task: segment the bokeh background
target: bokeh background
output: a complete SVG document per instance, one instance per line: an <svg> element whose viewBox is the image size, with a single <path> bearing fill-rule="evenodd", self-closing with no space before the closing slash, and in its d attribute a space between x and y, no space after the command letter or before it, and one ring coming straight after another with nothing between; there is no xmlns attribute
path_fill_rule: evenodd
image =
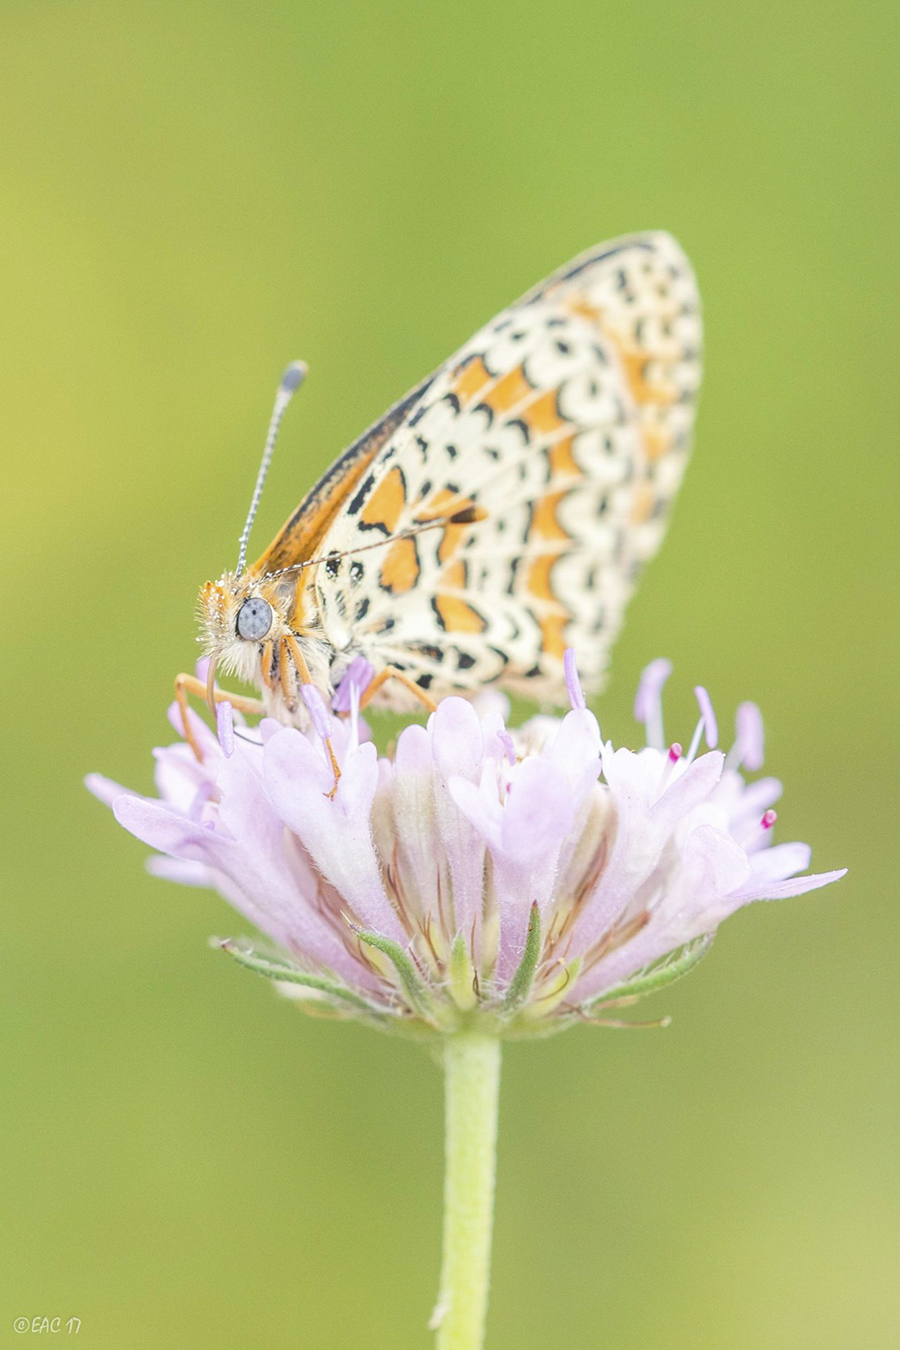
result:
<svg viewBox="0 0 900 1350"><path fill-rule="evenodd" d="M355 1028L308 1020L206 946L207 935L241 929L218 898L154 881L141 870L144 852L80 786L90 768L147 790L174 673L193 661L195 589L233 561L275 383L287 359L303 355L313 371L287 422L255 536L260 546L342 446L500 307L578 250L625 230L666 227L694 258L705 299L709 357L696 451L664 550L635 599L600 709L607 732L628 742L636 674L656 654L674 658L667 724L685 737L693 726L692 684L708 684L723 722L740 699L757 698L768 720L768 768L787 780L778 835L812 841L816 868L851 867L840 886L782 905L760 905L730 922L697 975L645 1007L676 1017L668 1032L575 1032L544 1045L512 1047L506 1058L490 1346L496 1350L681 1348L871 1350L900 1345L896 679L897 455L897 7L891 3L599 4L584 0L303 5L157 0L145 4L6 2L0 12L0 416L3 426L4 876L1 1343L15 1342L14 1316L79 1316L86 1347L425 1348L439 1260L442 1106L439 1073L420 1051Z"/></svg>

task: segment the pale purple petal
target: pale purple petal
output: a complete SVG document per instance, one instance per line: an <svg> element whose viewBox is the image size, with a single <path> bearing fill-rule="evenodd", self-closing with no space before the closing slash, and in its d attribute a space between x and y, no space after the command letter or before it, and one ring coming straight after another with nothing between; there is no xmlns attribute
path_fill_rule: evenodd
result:
<svg viewBox="0 0 900 1350"><path fill-rule="evenodd" d="M436 772L434 786L435 817L450 871L453 915L456 930L473 935L472 940L477 949L479 943L483 904L485 851L482 836L459 806L450 787L452 781L458 779L472 785L479 781L483 772L490 775L485 759L484 733L477 711L465 700L451 697L442 701L428 723Z"/></svg>
<svg viewBox="0 0 900 1350"><path fill-rule="evenodd" d="M497 710L492 710L485 714L479 714L480 718L484 757L497 761L505 759L514 764L517 758L514 741L506 728L504 720Z"/></svg>
<svg viewBox="0 0 900 1350"><path fill-rule="evenodd" d="M266 782L273 805L284 823L300 838L321 871L341 893L361 926L405 943L405 935L384 890L370 830L369 816L378 778L377 762L373 745L365 744L343 761L340 781L333 800L328 796L333 786L333 772L317 751L296 729L285 729L269 741L264 750Z"/></svg>
<svg viewBox="0 0 900 1350"><path fill-rule="evenodd" d="M264 799L237 755L228 763L227 808L223 813L231 827L238 827L235 835L187 820L155 802L126 796L116 799L112 807L119 822L150 846L179 859L198 862L230 879L228 899L262 930L284 945L295 945L320 964L361 982L356 964L321 919L305 897L298 896L281 848L282 825L273 811L267 811Z"/></svg>
<svg viewBox="0 0 900 1350"><path fill-rule="evenodd" d="M848 869L845 868L819 874L813 874L756 886L754 879L728 897L729 902L745 903L749 901L760 900L782 899L801 895L829 884L843 877Z"/></svg>
<svg viewBox="0 0 900 1350"><path fill-rule="evenodd" d="M806 869L810 866L811 850L808 844L797 842L774 845L762 852L751 854L751 876L754 881L780 881Z"/></svg>
<svg viewBox="0 0 900 1350"><path fill-rule="evenodd" d="M459 697L444 699L425 727L411 726L400 734L392 757L379 760L358 713L361 690L371 680L372 666L360 656L352 662L335 695L334 707L349 706L350 718L335 718L312 686L301 691L311 722L304 734L266 718L244 738L231 726L231 706L223 703L215 714L219 740L191 709L187 715L199 756L184 742L155 751L158 801L128 794L107 779L92 775L87 784L130 830L162 853L148 863L152 873L186 885L210 885L302 965L363 990L390 1015L423 1017L422 1006L385 962L368 959L347 920L403 945L444 1014L434 1016L435 1027L451 1026L460 1007L447 962L456 937L462 935L476 974L472 989L494 1017L505 1016L503 996L522 958L532 904L538 904L553 943L534 985L545 990L560 962L584 961L566 1001L591 1000L715 927L743 904L805 893L839 878L843 871L801 876L811 860L806 844L771 842L780 783L770 777L748 786L738 770L762 763L762 724L756 705L742 704L737 716L737 739L727 759L715 749L695 758L702 732L711 748L719 735L706 689L695 689L702 717L687 755L664 746L661 695L671 664L655 661L644 671L634 711L647 727L649 746L636 752L602 744L597 721L585 706L572 652L563 660L572 710L561 720L541 713L511 734L500 699L487 691L474 706ZM169 718L181 733L182 711L173 706ZM327 738L341 770L338 777L323 742Z"/></svg>
<svg viewBox="0 0 900 1350"><path fill-rule="evenodd" d="M662 897L650 922L633 938L614 950L580 978L574 994L578 999L595 998L686 942L715 929L720 917L717 908L722 892L747 875L749 868L745 855L726 835L709 827L701 827L690 835L684 848L680 870L669 882L670 889Z"/></svg>
<svg viewBox="0 0 900 1350"><path fill-rule="evenodd" d="M673 779L651 809L658 823L664 820L672 824L711 794L721 777L724 765L724 755L717 751L711 751L697 759L685 768L681 774Z"/></svg>
<svg viewBox="0 0 900 1350"><path fill-rule="evenodd" d="M710 752L686 767L656 802L651 805L654 788L666 756L649 750L638 756L628 751L619 751L611 756L604 754L604 772L612 790L617 817L616 834L609 862L575 924L572 948L576 953L584 952L602 939L604 933L627 912L654 872L677 824L705 799L715 787L721 774L724 757L718 752Z"/></svg>
<svg viewBox="0 0 900 1350"><path fill-rule="evenodd" d="M154 750L154 778L159 797L176 810L189 813L201 786L214 784L223 761L222 754L217 743L215 753L209 752L201 763L187 744L179 744Z"/></svg>
<svg viewBox="0 0 900 1350"><path fill-rule="evenodd" d="M576 709L564 716L554 736L546 742L541 754L541 763L551 763L563 774L573 793L575 804L579 802L595 783L601 770L601 745L600 730L595 716L585 709Z"/></svg>
<svg viewBox="0 0 900 1350"><path fill-rule="evenodd" d="M84 777L85 786L96 798L107 806L111 806L115 799L124 795L139 795L100 774L90 773Z"/></svg>
<svg viewBox="0 0 900 1350"><path fill-rule="evenodd" d="M188 707L187 712L187 721L194 739L198 746L204 759L209 755L218 758L221 753L220 747L216 736L207 724L192 708ZM181 738L184 734L184 725L181 708L177 702L173 702L168 708L167 717L170 724Z"/></svg>
<svg viewBox="0 0 900 1350"><path fill-rule="evenodd" d="M397 847L404 878L404 890L413 894L418 912L427 913L437 907L438 889L447 869L441 866L441 844L435 815L433 758L429 734L423 726L413 723L405 728L398 737L392 771L385 784L391 803Z"/></svg>
<svg viewBox="0 0 900 1350"><path fill-rule="evenodd" d="M200 888L213 888L216 884L216 875L205 864L174 858L159 854L153 854L146 860L146 869L151 875L180 884Z"/></svg>
<svg viewBox="0 0 900 1350"><path fill-rule="evenodd" d="M503 809L495 793L460 778L451 778L448 783L448 788L453 801L478 834L483 838L494 851L498 852L502 851L502 835Z"/></svg>
<svg viewBox="0 0 900 1350"><path fill-rule="evenodd" d="M513 862L534 864L553 856L554 860L573 823L575 810L572 794L563 774L556 765L542 757L524 760L514 773L502 814L499 844L499 851ZM535 897L544 905L550 896Z"/></svg>
<svg viewBox="0 0 900 1350"><path fill-rule="evenodd" d="M732 828L736 830L748 823L758 821L766 810L781 798L783 791L782 783L773 777L766 777L746 786L734 807L732 815Z"/></svg>
<svg viewBox="0 0 900 1350"><path fill-rule="evenodd" d="M688 836L683 845L683 857L686 870L696 869L698 873L702 872L710 898L729 894L746 881L750 874L750 863L744 850L725 832L708 825L701 825ZM704 896L693 893L687 902L694 914L702 914L704 907Z"/></svg>
<svg viewBox="0 0 900 1350"><path fill-rule="evenodd" d="M434 760L441 775L446 779L457 776L476 782L480 776L484 756L481 720L469 701L455 697L448 697L441 702L428 720L428 729L432 737Z"/></svg>
<svg viewBox="0 0 900 1350"><path fill-rule="evenodd" d="M523 954L532 904L537 903L542 912L546 912L549 891L552 884L552 871L545 863L539 867L526 863L520 863L500 853L495 859L493 870L494 890L500 922L499 944L496 967L496 978L499 989L504 990L520 965Z"/></svg>

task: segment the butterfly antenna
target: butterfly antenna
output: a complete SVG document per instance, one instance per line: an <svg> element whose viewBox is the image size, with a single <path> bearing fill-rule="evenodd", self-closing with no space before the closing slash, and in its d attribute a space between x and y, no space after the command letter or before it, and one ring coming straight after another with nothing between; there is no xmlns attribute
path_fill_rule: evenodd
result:
<svg viewBox="0 0 900 1350"><path fill-rule="evenodd" d="M281 421L294 392L300 387L308 372L308 367L301 361L294 361L286 368L277 391L262 457L246 521L239 542L239 556L236 570L239 577L243 572L246 564L247 545L271 462Z"/></svg>

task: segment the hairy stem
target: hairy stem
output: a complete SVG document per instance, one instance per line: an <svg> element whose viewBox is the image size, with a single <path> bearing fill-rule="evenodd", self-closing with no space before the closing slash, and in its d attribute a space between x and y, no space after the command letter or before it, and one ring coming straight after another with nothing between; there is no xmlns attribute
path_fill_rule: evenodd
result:
<svg viewBox="0 0 900 1350"><path fill-rule="evenodd" d="M501 1047L499 1039L472 1032L461 1032L447 1037L444 1049L446 1092L446 1164L444 1201L443 1254L439 1299L431 1325L437 1330L436 1350L482 1350L488 1301L496 1160L496 1149Z"/></svg>

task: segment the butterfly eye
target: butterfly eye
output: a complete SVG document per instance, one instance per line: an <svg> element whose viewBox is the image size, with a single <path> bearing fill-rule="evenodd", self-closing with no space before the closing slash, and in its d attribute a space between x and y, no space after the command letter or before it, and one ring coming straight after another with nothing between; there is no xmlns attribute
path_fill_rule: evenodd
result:
<svg viewBox="0 0 900 1350"><path fill-rule="evenodd" d="M236 627L237 635L244 639L255 641L264 639L268 634L272 626L273 618L273 611L268 602L259 597L251 597L243 602L237 614Z"/></svg>

